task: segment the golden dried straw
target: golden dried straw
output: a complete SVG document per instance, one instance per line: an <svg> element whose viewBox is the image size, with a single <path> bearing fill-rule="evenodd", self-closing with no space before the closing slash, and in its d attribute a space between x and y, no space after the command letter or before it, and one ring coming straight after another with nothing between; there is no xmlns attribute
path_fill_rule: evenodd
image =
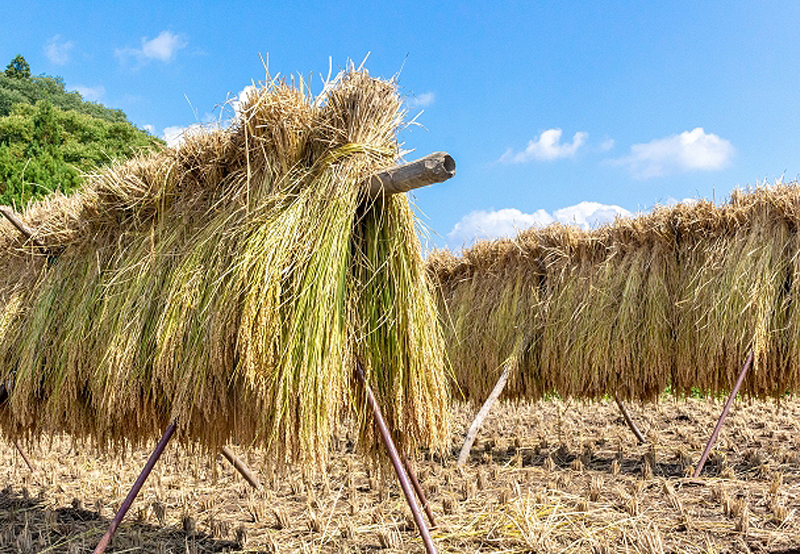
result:
<svg viewBox="0 0 800 554"><path fill-rule="evenodd" d="M516 342L525 337L526 346L519 355L519 371L509 385L508 396L536 399L550 393L592 399L612 393L623 399L653 400L667 388L680 395L696 389L715 395L731 389L748 351L753 348L756 360L743 389L744 394L775 397L800 389L800 270L800 188L796 182L734 192L722 206L705 201L658 208L649 214L618 221L591 232L561 225L523 231L514 240L480 241L457 258L445 251L431 254L427 271L436 285L448 351L459 385L468 397L485 398L500 374L503 362L513 354Z"/></svg>
<svg viewBox="0 0 800 554"><path fill-rule="evenodd" d="M121 164L90 178L80 192L70 197L52 197L29 207L23 216L40 241L59 256L49 261L4 224L0 223L0 373L14 384L11 399L0 412L0 427L7 436L32 438L59 431L91 439L102 448L154 439L173 418L178 418L184 439L216 449L229 440L266 445L277 467L293 462L312 467L325 457L337 421L355 415L365 436L373 432L352 374L356 357L361 360L391 428L402 431L401 448L438 447L446 437L448 398L442 339L415 232L416 220L404 194L370 200L365 191L367 177L397 162L396 132L405 115L394 83L369 77L366 72L350 70L339 75L319 98L279 81L269 81L248 97L234 126L188 137L181 146Z"/></svg>

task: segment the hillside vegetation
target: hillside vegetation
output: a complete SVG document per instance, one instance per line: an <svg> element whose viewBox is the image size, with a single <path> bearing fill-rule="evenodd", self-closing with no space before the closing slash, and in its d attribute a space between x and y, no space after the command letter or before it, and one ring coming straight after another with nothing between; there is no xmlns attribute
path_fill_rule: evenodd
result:
<svg viewBox="0 0 800 554"><path fill-rule="evenodd" d="M85 101L78 92L67 92L61 77L31 76L29 66L22 56L16 56L0 76L0 204L21 206L52 191L70 192L82 183L82 175L117 160L130 158L146 150L159 148L163 142L133 125L121 110L107 108L101 104Z"/></svg>

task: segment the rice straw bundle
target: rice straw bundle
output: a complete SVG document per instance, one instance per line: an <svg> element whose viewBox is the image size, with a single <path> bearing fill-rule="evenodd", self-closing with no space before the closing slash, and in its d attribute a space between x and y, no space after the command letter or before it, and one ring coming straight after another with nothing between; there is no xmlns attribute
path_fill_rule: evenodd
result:
<svg viewBox="0 0 800 554"><path fill-rule="evenodd" d="M404 195L369 198L365 183L370 174L394 164L399 154L395 134L404 114L394 84L369 77L366 72L347 71L335 79L320 98L273 80L251 95L232 128L189 137L182 146L119 165L91 179L80 193L32 205L24 215L42 243L60 255L50 263L2 226L0 263L9 269L0 279L0 371L14 382L13 393L0 418L3 432L13 437L64 431L94 440L101 448L153 438L176 416L186 439L215 449L230 440L267 445L278 468L293 460L309 467L324 459L335 424L348 413L356 413L366 436L373 431L351 379L356 357L362 362L391 428L402 432L400 447L439 446L446 436L448 396L441 335L415 232L416 221Z"/></svg>
<svg viewBox="0 0 800 554"><path fill-rule="evenodd" d="M590 399L612 394L624 399L654 400L669 386L674 393L687 393L696 388L714 394L730 390L749 349L755 351L754 367L745 382L744 393L756 396L776 396L800 390L800 310L794 300L800 296L800 190L796 183L734 193L724 205L701 202L656 209L652 213L589 231L558 225L524 231L514 239L478 243L458 259L443 251L431 255L428 270L438 289L448 351L460 386L467 396L483 399L499 376L502 361L512 355L519 364L518 386L507 389L510 396L536 399L549 392ZM518 353L514 347L524 336L528 348Z"/></svg>

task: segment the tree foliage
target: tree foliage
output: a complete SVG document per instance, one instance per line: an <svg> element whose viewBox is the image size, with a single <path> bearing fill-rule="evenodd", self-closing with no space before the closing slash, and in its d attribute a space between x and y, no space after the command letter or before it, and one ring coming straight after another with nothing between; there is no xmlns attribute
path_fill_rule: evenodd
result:
<svg viewBox="0 0 800 554"><path fill-rule="evenodd" d="M0 204L22 206L32 199L56 190L68 192L79 186L83 175L113 161L132 157L146 150L158 148L162 141L135 127L121 110L109 109L98 103L84 101L78 92L66 92L63 80L59 77L41 76L30 76L30 69L22 56L17 56L0 76Z"/></svg>
<svg viewBox="0 0 800 554"><path fill-rule="evenodd" d="M5 71L5 75L12 78L17 78L24 79L30 77L30 69L29 65L22 55L17 55L8 65Z"/></svg>

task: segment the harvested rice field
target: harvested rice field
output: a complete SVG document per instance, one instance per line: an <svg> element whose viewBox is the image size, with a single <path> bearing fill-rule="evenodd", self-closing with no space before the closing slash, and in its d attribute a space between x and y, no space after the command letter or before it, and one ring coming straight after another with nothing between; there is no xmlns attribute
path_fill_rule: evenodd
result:
<svg viewBox="0 0 800 554"><path fill-rule="evenodd" d="M432 534L440 552L796 553L800 551L800 401L794 399L736 402L701 479L688 478L722 409L722 402L704 399L665 399L656 404L630 405L631 413L652 444L639 446L613 402L551 401L499 405L486 422L465 468L453 464L464 432L476 409L456 406L449 456L421 456L416 467L439 524ZM265 453L233 448L265 481L264 490L255 492L220 455L216 460L187 451L176 442L170 444L119 530L108 552L202 553L219 552L424 552L396 482L370 467L356 453L346 431L340 431L328 467L328 477L302 477L299 471L283 477L265 475ZM23 448L37 471L31 473L11 442L2 442L0 510L0 552L91 553L151 452L143 448L117 458L98 453L62 437Z"/></svg>

